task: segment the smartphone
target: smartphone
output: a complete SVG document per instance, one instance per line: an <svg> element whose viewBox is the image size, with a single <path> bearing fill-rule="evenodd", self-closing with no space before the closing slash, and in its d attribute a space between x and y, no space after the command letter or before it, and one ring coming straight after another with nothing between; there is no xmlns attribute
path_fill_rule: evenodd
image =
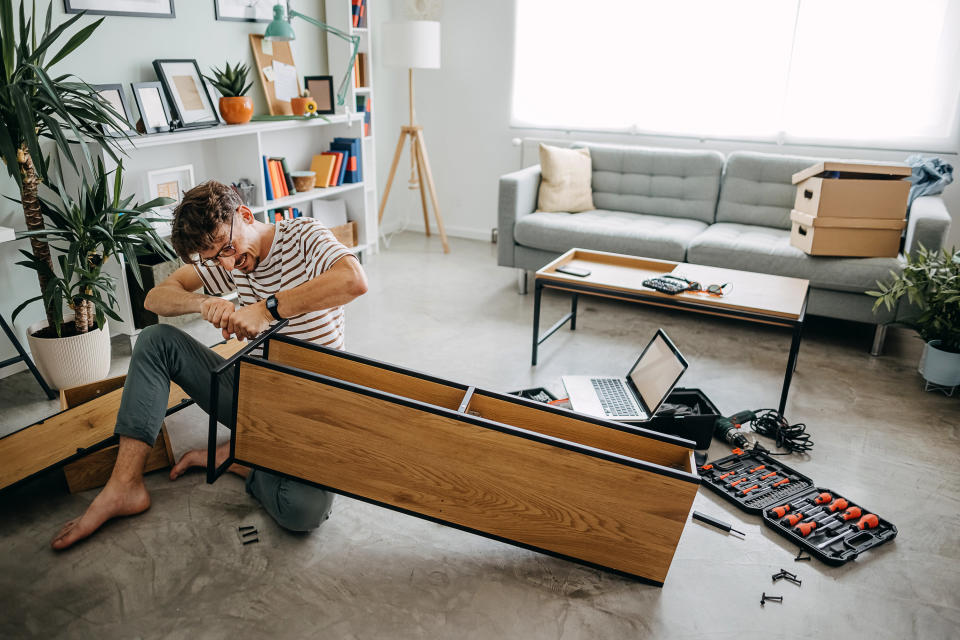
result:
<svg viewBox="0 0 960 640"><path fill-rule="evenodd" d="M554 269L558 272L579 277L585 277L590 275L591 271L587 269L583 268L566 265L562 265Z"/></svg>

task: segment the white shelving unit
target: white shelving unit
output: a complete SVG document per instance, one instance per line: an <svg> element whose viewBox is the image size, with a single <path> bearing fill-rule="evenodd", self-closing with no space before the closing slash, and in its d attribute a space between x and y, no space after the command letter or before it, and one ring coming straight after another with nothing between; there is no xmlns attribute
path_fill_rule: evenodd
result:
<svg viewBox="0 0 960 640"><path fill-rule="evenodd" d="M228 184L247 178L256 185L256 200L250 207L261 221L267 222L267 212L272 209L301 204L304 215L310 215L310 201L326 198L345 200L348 219L357 222L358 246L353 250L361 256L377 252L379 234L375 167L374 126L371 118L370 135L364 135L364 114L357 112L356 96L361 95L372 102L371 35L369 29L352 28L351 0L326 0L324 22L347 33L360 36L360 51L365 53L368 60L367 77L369 87L356 88L351 80L344 105L337 107L337 113L312 120L261 122L140 136L122 145L127 155L123 157L126 193L136 192L138 202L147 201L147 172L192 164L196 183L212 179ZM283 156L291 171L309 169L313 156L327 150L335 137L362 137L362 182L327 188L319 188L278 199L267 201L261 157ZM125 266L122 260L104 268L117 280L118 311L123 322L110 321L113 334L137 335L138 331L134 325ZM334 77L335 86L343 76L350 54L350 44L328 34L328 73ZM101 152L106 168L111 171L115 165L111 158Z"/></svg>

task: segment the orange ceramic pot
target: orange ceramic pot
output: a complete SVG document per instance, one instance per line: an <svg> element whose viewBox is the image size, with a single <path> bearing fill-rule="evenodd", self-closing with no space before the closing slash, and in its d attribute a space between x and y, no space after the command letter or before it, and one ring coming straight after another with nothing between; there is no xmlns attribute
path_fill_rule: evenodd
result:
<svg viewBox="0 0 960 640"><path fill-rule="evenodd" d="M293 115L297 115L299 116L311 114L315 112L317 108L315 100L311 97L295 97L291 99L291 108Z"/></svg>
<svg viewBox="0 0 960 640"><path fill-rule="evenodd" d="M227 124L242 124L250 121L253 114L253 103L251 98L247 96L240 96L238 97L221 97L219 101L219 111Z"/></svg>

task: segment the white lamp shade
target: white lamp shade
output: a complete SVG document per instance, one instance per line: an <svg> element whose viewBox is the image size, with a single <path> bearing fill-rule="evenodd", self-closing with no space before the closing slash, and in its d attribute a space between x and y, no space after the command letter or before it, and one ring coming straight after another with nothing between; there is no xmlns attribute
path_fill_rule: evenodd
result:
<svg viewBox="0 0 960 640"><path fill-rule="evenodd" d="M441 67L440 42L440 23L435 21L405 21L384 23L381 27L381 44L380 55L387 66L407 68L436 69Z"/></svg>

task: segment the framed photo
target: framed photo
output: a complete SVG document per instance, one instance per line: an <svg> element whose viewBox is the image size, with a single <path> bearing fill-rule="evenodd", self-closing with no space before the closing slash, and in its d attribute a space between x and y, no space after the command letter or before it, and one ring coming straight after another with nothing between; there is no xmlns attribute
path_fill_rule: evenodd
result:
<svg viewBox="0 0 960 640"><path fill-rule="evenodd" d="M154 227L161 236L168 236L171 231L170 225L172 221L174 208L180 203L184 193L194 186L194 171L192 165L184 165L170 168L148 171L146 175L143 202L147 202L159 197L165 197L172 198L175 202L165 207L156 208L154 217L166 219L166 222L156 222L152 223Z"/></svg>
<svg viewBox="0 0 960 640"><path fill-rule="evenodd" d="M273 18L273 10L276 0L214 0L215 14L216 20L252 22L270 22Z"/></svg>
<svg viewBox="0 0 960 640"><path fill-rule="evenodd" d="M333 83L333 77L329 75L304 77L305 88L316 103L318 108L316 113L321 114L335 114L335 109Z"/></svg>
<svg viewBox="0 0 960 640"><path fill-rule="evenodd" d="M106 100L131 126L122 129L123 134L117 131L117 129L106 125L100 125L105 134L114 137L119 137L125 134L129 136L135 136L137 133L132 126L135 121L126 99L122 84L99 84L92 86L102 98Z"/></svg>
<svg viewBox="0 0 960 640"><path fill-rule="evenodd" d="M100 15L169 18L175 18L174 0L64 0L65 12L70 13L78 13L85 12L89 14Z"/></svg>
<svg viewBox="0 0 960 640"><path fill-rule="evenodd" d="M164 94L161 82L140 82L131 84L132 91L140 114L144 133L155 133L168 132L170 128L170 114Z"/></svg>
<svg viewBox="0 0 960 640"><path fill-rule="evenodd" d="M192 59L179 59L161 60L153 60L153 65L170 103L172 119L176 121L176 128L187 128L217 126L219 122L216 109L208 93L196 61Z"/></svg>

